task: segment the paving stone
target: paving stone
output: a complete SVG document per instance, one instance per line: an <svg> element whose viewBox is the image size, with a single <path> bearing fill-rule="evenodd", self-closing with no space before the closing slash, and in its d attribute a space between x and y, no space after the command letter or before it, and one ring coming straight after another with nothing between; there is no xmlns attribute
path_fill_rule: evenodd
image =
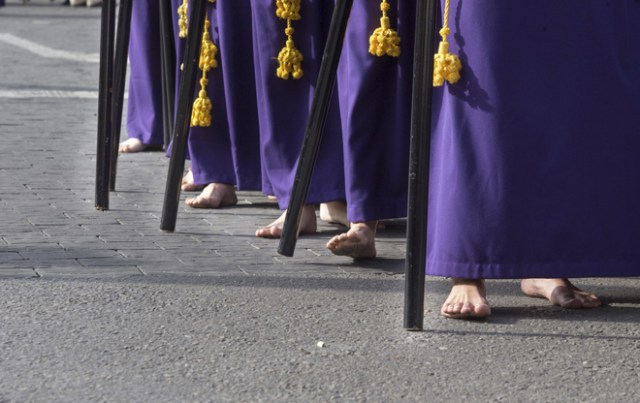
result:
<svg viewBox="0 0 640 403"><path fill-rule="evenodd" d="M116 251L127 250L162 250L161 248L153 244L140 239L136 239L128 242L121 241L109 242L104 242L108 249Z"/></svg>
<svg viewBox="0 0 640 403"><path fill-rule="evenodd" d="M36 233L30 232L22 234L18 233L14 235L15 234L7 234L3 235L3 239L5 240L7 244L12 246L19 247L22 245L45 244L49 244L55 241L51 237L46 235L41 232Z"/></svg>
<svg viewBox="0 0 640 403"><path fill-rule="evenodd" d="M211 264L211 262L204 262L200 265L181 265L183 264L171 265L167 264L161 265L144 265L139 266L140 271L147 275L163 273L168 274L189 274L187 273L196 274L214 274L233 273L239 275L244 272L239 268L230 264L220 265Z"/></svg>
<svg viewBox="0 0 640 403"><path fill-rule="evenodd" d="M75 259L45 259L40 260L29 259L19 260L13 261L2 264L0 264L0 268L40 268L63 267L74 267L79 268L83 266Z"/></svg>
<svg viewBox="0 0 640 403"><path fill-rule="evenodd" d="M29 278L38 277L37 273L36 273L35 269L27 268L0 268L0 279L17 278Z"/></svg>
<svg viewBox="0 0 640 403"><path fill-rule="evenodd" d="M79 264L85 267L115 267L119 265L126 268L138 266L136 265L140 262L134 259L128 259L121 255L116 252L116 257L89 258L78 258L77 261Z"/></svg>
<svg viewBox="0 0 640 403"><path fill-rule="evenodd" d="M0 250L0 264L1 264L18 260L24 260L24 257L17 251L12 251Z"/></svg>
<svg viewBox="0 0 640 403"><path fill-rule="evenodd" d="M97 267L90 270L80 270L61 268L39 268L35 269L37 276L45 279L54 278L63 278L67 279L71 278L80 279L123 278L127 278L143 276L141 272L135 268L111 267Z"/></svg>

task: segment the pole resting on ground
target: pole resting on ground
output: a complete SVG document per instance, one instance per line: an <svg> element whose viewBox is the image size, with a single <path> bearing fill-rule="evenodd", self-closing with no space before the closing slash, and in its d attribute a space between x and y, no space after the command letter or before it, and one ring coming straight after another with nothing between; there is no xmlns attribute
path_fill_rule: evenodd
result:
<svg viewBox="0 0 640 403"><path fill-rule="evenodd" d="M111 191L115 191L117 172L118 146L120 141L122 121L124 93L127 68L127 61L129 50L129 44L132 10L132 0L120 0L118 18L118 24L116 36L113 87L112 114L111 157L109 188Z"/></svg>
<svg viewBox="0 0 640 403"><path fill-rule="evenodd" d="M429 175L430 145L431 135L433 62L435 35L436 0L417 0L415 41L410 150L407 229L405 272L405 296L404 329L418 331L423 329L425 276L427 249L427 238Z"/></svg>
<svg viewBox="0 0 640 403"><path fill-rule="evenodd" d="M185 162L185 155L195 87L197 70L208 0L193 0L190 4L190 13L188 35L185 49L183 74L180 81L178 102L172 144L171 154L160 227L163 231L173 232L175 228L181 188L180 188Z"/></svg>
<svg viewBox="0 0 640 403"><path fill-rule="evenodd" d="M278 252L285 256L293 256L297 238L297 231L300 219L307 195L327 115L330 100L335 83L338 64L353 0L337 0L333 13L329 33L321 64L308 122L304 137L295 178L279 245Z"/></svg>
<svg viewBox="0 0 640 403"><path fill-rule="evenodd" d="M95 207L99 210L109 210L109 191L112 144L112 112L113 68L115 17L115 0L104 0L102 5L101 18L100 61L99 84L98 117L96 164Z"/></svg>

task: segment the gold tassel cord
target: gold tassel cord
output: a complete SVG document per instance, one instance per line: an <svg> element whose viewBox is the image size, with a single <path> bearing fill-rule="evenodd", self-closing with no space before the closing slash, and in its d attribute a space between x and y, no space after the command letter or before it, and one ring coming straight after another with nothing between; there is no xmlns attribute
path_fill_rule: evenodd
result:
<svg viewBox="0 0 640 403"><path fill-rule="evenodd" d="M178 11L179 20L178 18L179 32L179 38L186 38L187 36L188 23L187 19L188 7L188 0L183 0L183 3L178 7Z"/></svg>
<svg viewBox="0 0 640 403"><path fill-rule="evenodd" d="M212 118L211 115L212 103L205 90L208 81L203 73L203 76L200 81L201 87L198 97L194 102L192 109L191 123L191 127L210 127Z"/></svg>
<svg viewBox="0 0 640 403"><path fill-rule="evenodd" d="M293 20L297 21L301 19L300 10L301 4L300 0L276 0L276 15L280 18L286 20Z"/></svg>
<svg viewBox="0 0 640 403"><path fill-rule="evenodd" d="M297 21L301 19L300 12L301 0L276 0L276 14L279 18L287 20L287 27L285 31L287 38L285 46L279 53L277 58L279 63L276 73L279 78L286 80L291 76L295 79L300 79L303 75L302 63L304 59L303 55L296 47L293 38L294 29L292 27L291 21Z"/></svg>
<svg viewBox="0 0 640 403"><path fill-rule="evenodd" d="M211 125L211 117L212 103L206 92L206 85L209 83L206 77L209 70L218 67L216 57L218 49L211 39L209 33L210 21L207 15L205 22L199 61L199 67L202 72L202 77L200 81L201 88L197 98L194 102L192 111L191 122L191 126L208 127Z"/></svg>
<svg viewBox="0 0 640 403"><path fill-rule="evenodd" d="M294 30L290 26L290 20L288 21L289 25L285 31L288 38L285 47L280 51L278 56L279 66L277 69L277 77L287 80L290 75L295 79L299 79L303 76L302 63L304 58L301 52L296 48L292 37Z"/></svg>
<svg viewBox="0 0 640 403"><path fill-rule="evenodd" d="M391 28L389 17L387 16L390 6L387 0L383 0L380 5L382 16L380 20L381 26L374 31L369 40L369 52L373 55L380 57L387 55L393 57L397 57L400 55L401 51L400 45L401 39L396 31Z"/></svg>
<svg viewBox="0 0 640 403"><path fill-rule="evenodd" d="M439 45L439 49L434 59L434 69L433 86L442 86L446 80L451 84L454 84L460 80L460 72L462 68L462 64L459 58L454 54L449 53L449 43L447 42L447 38L450 33L450 30L448 25L449 19L450 0L446 0L443 21L443 27L439 32L442 38L442 40Z"/></svg>
<svg viewBox="0 0 640 403"><path fill-rule="evenodd" d="M178 38L186 38L188 34L188 0L183 0L183 2L178 8L177 12L179 17L178 20L179 31ZM213 3L217 0L207 0L211 3Z"/></svg>

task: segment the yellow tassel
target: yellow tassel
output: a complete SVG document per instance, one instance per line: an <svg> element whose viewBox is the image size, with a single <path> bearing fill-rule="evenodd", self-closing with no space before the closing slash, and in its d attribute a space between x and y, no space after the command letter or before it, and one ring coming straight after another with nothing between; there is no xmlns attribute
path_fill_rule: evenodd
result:
<svg viewBox="0 0 640 403"><path fill-rule="evenodd" d="M462 68L462 64L459 58L454 54L449 53L449 45L447 41L447 38L450 33L448 25L450 2L450 0L446 0L445 6L443 27L439 32L442 38L442 40L439 45L439 49L434 59L434 69L433 86L443 86L445 80L454 85L460 78L460 72Z"/></svg>
<svg viewBox="0 0 640 403"><path fill-rule="evenodd" d="M295 79L299 79L303 76L302 63L304 58L301 52L297 49L293 40L293 36L294 30L291 25L291 21L296 21L301 19L300 12L301 0L276 0L276 14L279 18L287 20L287 28L284 30L287 37L286 45L279 53L277 58L279 63L276 73L279 78L287 80L290 75Z"/></svg>
<svg viewBox="0 0 640 403"><path fill-rule="evenodd" d="M178 33L179 38L186 38L188 34L188 0L183 0L183 3L178 8L177 12L179 16L178 22L179 28L179 35ZM211 3L213 3L217 0L207 0Z"/></svg>
<svg viewBox="0 0 640 403"><path fill-rule="evenodd" d="M178 7L178 11L179 18L178 22L179 28L179 38L187 38L188 23L187 19L188 9L188 0L183 0L183 4Z"/></svg>
<svg viewBox="0 0 640 403"><path fill-rule="evenodd" d="M191 126L204 127L209 127L211 124L212 116L211 118L212 103L205 90L208 80L203 76L200 81L201 87L198 98L194 102L192 112L191 122Z"/></svg>
<svg viewBox="0 0 640 403"><path fill-rule="evenodd" d="M373 55L380 57L387 55L393 57L397 57L400 55L401 51L400 45L401 39L396 31L391 28L389 19L386 13L389 11L390 7L389 3L385 0L379 5L382 12L382 16L380 20L381 26L374 31L369 40L369 52Z"/></svg>
<svg viewBox="0 0 640 403"><path fill-rule="evenodd" d="M208 71L218 66L216 58L218 49L211 39L209 33L210 22L208 16L206 16L204 30L199 61L199 67L202 71L202 77L200 81L201 87L198 97L194 102L192 111L191 126L208 127L211 125L211 116L212 104L206 92L206 86L208 82L206 76Z"/></svg>
<svg viewBox="0 0 640 403"><path fill-rule="evenodd" d="M276 15L280 18L286 20L294 20L296 21L301 19L300 12L301 3L300 0L276 0Z"/></svg>
<svg viewBox="0 0 640 403"><path fill-rule="evenodd" d="M218 48L213 42L209 34L210 21L206 16L204 31L201 45L199 61L199 68L205 73L212 69L217 67L218 65L216 58L218 52Z"/></svg>
<svg viewBox="0 0 640 403"><path fill-rule="evenodd" d="M294 79L299 79L303 76L302 63L304 58L302 54L295 46L292 36L294 30L289 26L286 31L285 31L288 37L285 47L280 51L278 56L279 66L277 69L277 77L287 80L291 74Z"/></svg>

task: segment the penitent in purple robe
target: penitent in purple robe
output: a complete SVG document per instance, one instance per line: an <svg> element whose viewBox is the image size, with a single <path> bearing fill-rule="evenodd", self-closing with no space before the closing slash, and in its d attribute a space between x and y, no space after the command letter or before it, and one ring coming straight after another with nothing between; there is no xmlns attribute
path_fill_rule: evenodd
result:
<svg viewBox="0 0 640 403"><path fill-rule="evenodd" d="M459 55L464 66L461 82L435 90L430 186L427 273L432 275L478 278L637 276L640 272L640 39L640 2L632 0L603 1L599 0L499 0L465 1L453 0L451 10L451 52Z"/></svg>
<svg viewBox="0 0 640 403"><path fill-rule="evenodd" d="M253 47L256 72L256 81L263 177L263 192L276 196L281 208L286 208L296 171L296 167L308 118L333 6L325 1L301 0L301 20L291 22L294 29L293 38L297 48L302 52L304 76L298 80L291 78L284 80L275 76L278 65L277 57L286 40L286 21L275 17L275 2L271 0L251 0L254 42ZM335 96L330 110L309 190L307 202L311 204L335 200L344 200L344 181L339 113Z"/></svg>
<svg viewBox="0 0 640 403"><path fill-rule="evenodd" d="M250 0L217 0L216 5L219 36L219 58L222 68L228 132L231 140L231 147L236 184L239 190L261 190L260 142L253 57Z"/></svg>
<svg viewBox="0 0 640 403"><path fill-rule="evenodd" d="M389 3L392 7L388 13L392 28L396 29L401 39L401 54L398 58L387 56L377 57L369 53L369 38L372 32L380 26L381 11L378 3L364 0L357 0L353 3L338 72L338 87L342 124L345 172L345 178L348 219L353 222L366 221L406 216L407 194L408 150L410 126L415 0L395 0Z"/></svg>
<svg viewBox="0 0 640 403"><path fill-rule="evenodd" d="M189 137L189 151L195 184L223 183L236 185L240 190L258 190L261 186L261 178L259 144L259 136L252 51L251 14L248 0L221 0L214 5L209 5L210 34L219 51L217 55L218 67L209 71L208 78L207 92L212 102L212 122L210 127L191 127Z"/></svg>
<svg viewBox="0 0 640 403"><path fill-rule="evenodd" d="M260 190L261 182L259 139L252 53L251 15L248 0L220 0L214 5L209 5L208 10L211 38L218 48L217 56L218 66L207 73L207 93L212 103L211 120L211 127L190 127L188 139L188 151L195 184L223 183L235 185L241 190ZM185 40L181 38L178 48L178 59L182 60L184 50ZM200 91L200 84L198 79L195 95Z"/></svg>

